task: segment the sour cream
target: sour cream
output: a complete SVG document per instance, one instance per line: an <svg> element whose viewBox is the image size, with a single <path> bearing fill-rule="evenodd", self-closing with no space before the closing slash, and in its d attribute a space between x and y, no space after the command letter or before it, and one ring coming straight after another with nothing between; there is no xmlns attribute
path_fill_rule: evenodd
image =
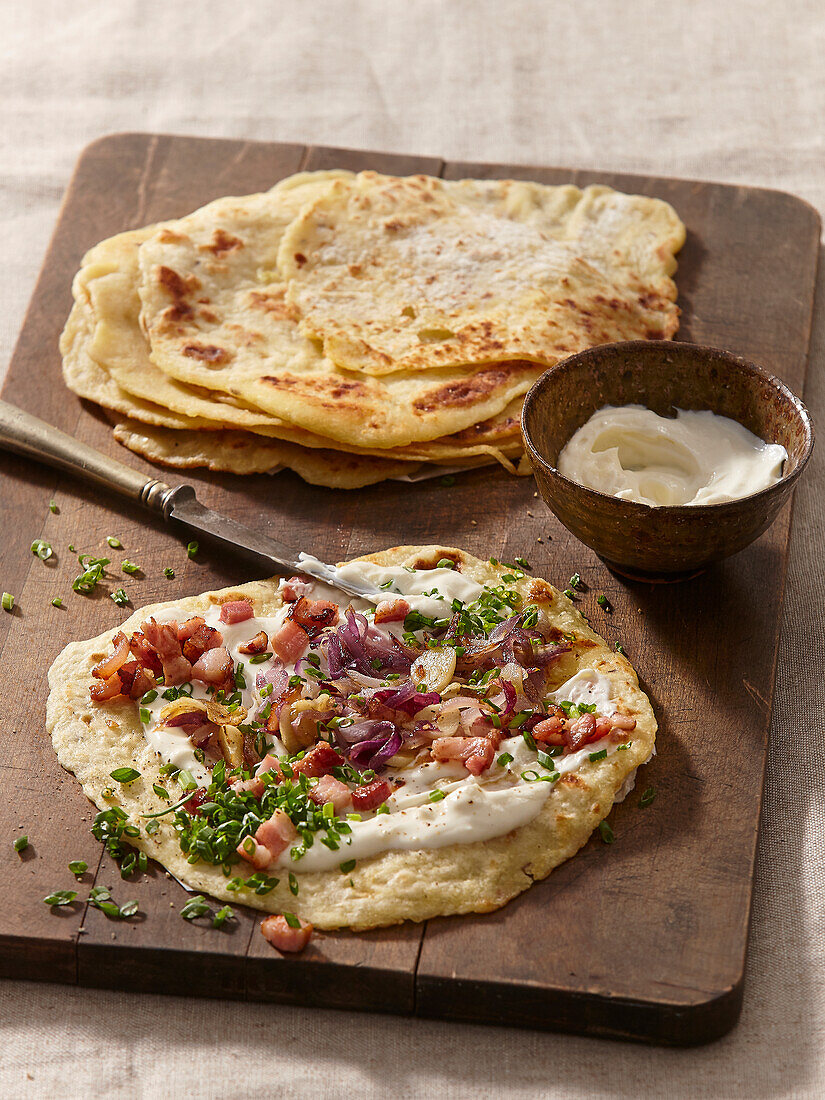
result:
<svg viewBox="0 0 825 1100"><path fill-rule="evenodd" d="M653 506L705 505L732 501L752 494L779 482L787 453L783 445L766 443L735 420L708 411L678 410L675 418L662 417L639 404L620 407L604 406L576 431L559 454L558 470L570 480L615 497Z"/></svg>

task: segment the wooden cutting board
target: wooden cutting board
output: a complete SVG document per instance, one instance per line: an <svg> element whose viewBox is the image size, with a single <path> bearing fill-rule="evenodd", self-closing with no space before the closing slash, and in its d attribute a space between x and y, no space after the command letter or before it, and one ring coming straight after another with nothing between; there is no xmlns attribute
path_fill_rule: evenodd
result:
<svg viewBox="0 0 825 1100"><path fill-rule="evenodd" d="M291 473L247 478L192 475L201 501L332 562L401 542L455 544L483 557L527 557L536 572L561 585L578 570L588 585L579 607L610 643L621 641L653 701L660 724L658 755L644 770L637 791L610 814L616 840L609 847L596 835L580 854L500 911L484 917L447 918L363 934L318 934L302 957L280 957L258 934L259 917L242 908L221 932L180 919L185 891L159 868L125 882L88 832L94 813L73 777L59 767L43 727L47 667L66 642L116 627L123 615L103 591L86 598L71 593L77 559L67 548L105 553L107 534L120 537L125 555L144 569L137 579L113 572L136 606L252 579L244 565L204 550L191 562L182 544L158 523L105 494L22 460L0 455L0 586L18 597L14 614L0 614L0 870L5 891L0 912L0 975L125 989L195 994L374 1010L684 1044L706 1041L728 1031L740 1014L755 856L791 519L790 507L753 547L688 584L655 586L622 581L562 528L535 497L533 479L514 479L496 466L464 474L453 485L388 483L352 493L309 487ZM158 472L117 446L102 415L64 389L57 340L71 304L70 283L84 252L98 240L125 229L180 215L220 195L258 191L296 170L335 167L482 177L515 176L547 182L602 183L671 201L689 229L679 263L680 339L721 346L759 361L801 393L805 375L820 228L815 210L790 195L760 189L618 174L482 165L325 148L129 134L103 138L84 151L67 195L3 390L5 398L149 474ZM67 863L78 858L90 866L78 890L82 902L93 883L109 886L116 900L139 899L139 918L117 923L81 903L53 911L40 900L56 889L75 888ZM57 559L43 564L28 549L38 536L53 543ZM640 809L639 792L652 784L656 801ZM31 846L19 857L11 845L24 832ZM602 591L614 609L607 615L595 602Z"/></svg>

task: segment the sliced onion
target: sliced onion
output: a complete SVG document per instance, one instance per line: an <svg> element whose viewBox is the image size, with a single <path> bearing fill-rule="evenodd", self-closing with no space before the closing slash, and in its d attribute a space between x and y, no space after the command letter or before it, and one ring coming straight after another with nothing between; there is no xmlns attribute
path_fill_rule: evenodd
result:
<svg viewBox="0 0 825 1100"><path fill-rule="evenodd" d="M376 738L362 742L351 748L349 753L350 759L360 767L369 768L376 771L381 771L388 761L399 751L403 743L402 734L395 729L388 738Z"/></svg>

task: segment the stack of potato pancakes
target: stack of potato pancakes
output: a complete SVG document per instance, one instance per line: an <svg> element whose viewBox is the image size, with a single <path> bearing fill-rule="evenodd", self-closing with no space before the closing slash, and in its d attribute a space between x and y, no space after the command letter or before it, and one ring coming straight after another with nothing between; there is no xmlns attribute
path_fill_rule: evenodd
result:
<svg viewBox="0 0 825 1100"><path fill-rule="evenodd" d="M290 176L265 193L218 199L181 219L148 226L102 241L85 256L73 285L74 305L61 339L65 382L75 393L110 410L119 442L155 463L253 474L289 468L313 484L342 488L498 462L515 474L523 455L519 421L523 395L544 370L578 350L616 340L672 338L678 327L674 255L684 242L685 227L667 202L599 187L550 186L513 180L457 180L329 171Z"/></svg>

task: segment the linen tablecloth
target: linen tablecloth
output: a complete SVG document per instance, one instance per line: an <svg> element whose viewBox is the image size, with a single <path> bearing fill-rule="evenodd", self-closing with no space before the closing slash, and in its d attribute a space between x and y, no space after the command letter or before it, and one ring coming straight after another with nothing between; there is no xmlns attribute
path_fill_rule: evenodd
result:
<svg viewBox="0 0 825 1100"><path fill-rule="evenodd" d="M787 189L825 210L825 8L818 2L579 0L575 3L534 0L246 0L61 2L0 3L0 377L5 369L73 165L84 144L110 131L141 130L372 148L458 159L571 166L702 178ZM20 1096L479 1096L761 1097L825 1095L825 985L821 980L825 937L825 758L822 531L825 508L825 449L821 443L797 497L743 1017L731 1035L705 1048L675 1051L553 1035L285 1007L120 994L29 983L0 982L0 1097ZM816 420L825 424L825 292L821 294L806 399Z"/></svg>

